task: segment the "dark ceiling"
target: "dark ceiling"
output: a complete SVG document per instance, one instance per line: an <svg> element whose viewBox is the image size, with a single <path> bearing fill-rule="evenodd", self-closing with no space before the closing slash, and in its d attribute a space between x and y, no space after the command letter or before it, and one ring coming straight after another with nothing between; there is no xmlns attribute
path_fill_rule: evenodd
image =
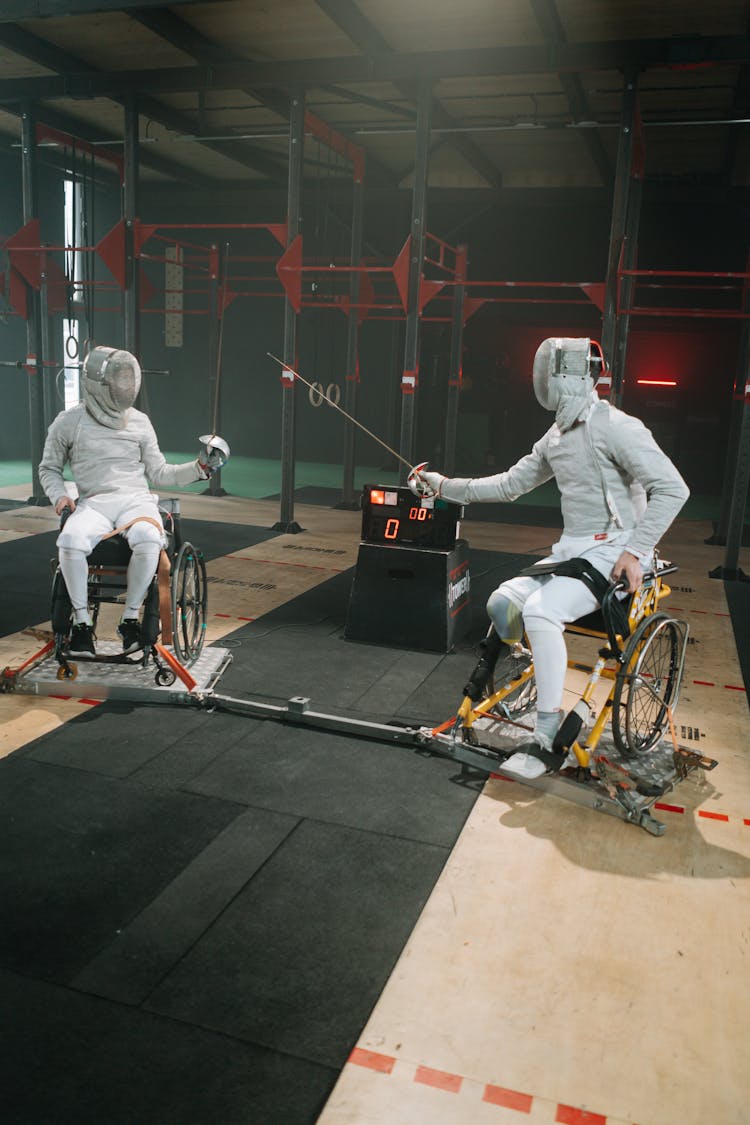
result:
<svg viewBox="0 0 750 1125"><path fill-rule="evenodd" d="M0 136L6 147L18 145L22 107L30 104L39 121L96 144L121 145L125 107L137 97L142 181L243 187L283 185L287 170L287 121L290 90L304 88L308 111L365 153L369 185L409 188L413 169L417 94L420 81L430 82L432 94L429 188L458 190L612 188L624 80L637 81L646 150L646 179L747 188L750 184L750 1L663 0L657 7L651 0L311 0L219 0L170 4L93 0L75 2L0 0ZM305 148L306 173L349 177L349 160L309 134Z"/></svg>

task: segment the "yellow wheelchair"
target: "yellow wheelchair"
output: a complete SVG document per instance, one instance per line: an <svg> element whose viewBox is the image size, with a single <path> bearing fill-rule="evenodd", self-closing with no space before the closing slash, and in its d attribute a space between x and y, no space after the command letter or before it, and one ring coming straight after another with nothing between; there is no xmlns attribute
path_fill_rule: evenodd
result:
<svg viewBox="0 0 750 1125"><path fill-rule="evenodd" d="M608 587L598 611L567 626L566 633L589 637L599 644L594 662L568 661L568 668L588 677L573 707L566 713L550 753L538 752L550 772L530 781L509 773L510 777L634 822L659 836L665 828L649 814L650 806L695 769L714 769L716 762L678 744L674 719L683 674L689 626L660 609L660 604L671 592L664 578L678 568L658 558L652 571L645 574L640 588L621 600L622 583ZM465 766L503 775L503 761L529 743L533 727L526 720L537 704L533 658L525 642L519 642L495 669L479 702L465 695L455 716L424 734L427 741ZM552 572L549 564L539 564L522 573L534 576Z"/></svg>

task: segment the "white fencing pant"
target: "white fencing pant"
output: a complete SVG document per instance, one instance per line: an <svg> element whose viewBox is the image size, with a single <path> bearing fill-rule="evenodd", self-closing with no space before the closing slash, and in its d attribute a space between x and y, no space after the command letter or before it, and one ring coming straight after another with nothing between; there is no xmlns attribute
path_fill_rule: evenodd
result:
<svg viewBox="0 0 750 1125"><path fill-rule="evenodd" d="M137 617L149 586L157 569L160 552L166 541L165 533L146 520L152 520L161 525L156 498L149 494L139 496L115 494L101 494L81 501L66 521L57 540L61 570L71 600L75 622L90 621L88 610L88 564L87 557L99 542L116 528L138 520L122 534L133 551L127 572L127 587L124 617Z"/></svg>
<svg viewBox="0 0 750 1125"><path fill-rule="evenodd" d="M501 637L515 609L522 619L534 659L539 712L551 713L561 709L567 668L567 651L563 634L566 625L594 611L599 603L582 580L558 575L544 575L539 577L519 576L503 583L490 597L487 604L488 613ZM581 537L563 536L543 562L561 561L575 557L586 558L608 579L627 539L627 532L617 532L595 542L593 536Z"/></svg>

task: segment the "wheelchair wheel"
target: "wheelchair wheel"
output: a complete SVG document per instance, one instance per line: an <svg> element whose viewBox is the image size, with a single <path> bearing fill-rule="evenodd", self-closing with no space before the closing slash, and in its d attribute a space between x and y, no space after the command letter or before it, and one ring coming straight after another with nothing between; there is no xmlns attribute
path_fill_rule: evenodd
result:
<svg viewBox="0 0 750 1125"><path fill-rule="evenodd" d="M205 565L202 553L187 542L182 545L173 566L171 585L171 597L173 644L175 655L182 664L188 665L196 661L203 647L205 635L207 607L207 589Z"/></svg>
<svg viewBox="0 0 750 1125"><path fill-rule="evenodd" d="M536 707L537 699L536 677L532 675L528 680L512 691L498 704L492 709L501 717L515 719L527 713ZM531 660L508 656L494 669L487 686L488 695L492 695L510 679L524 671Z"/></svg>
<svg viewBox="0 0 750 1125"><path fill-rule="evenodd" d="M665 613L658 612L644 618L635 629L626 646L621 667L616 677L612 714L612 730L616 748L625 756L641 754L653 748L660 739L668 721L668 709L676 704L680 685L685 637L678 623Z"/></svg>

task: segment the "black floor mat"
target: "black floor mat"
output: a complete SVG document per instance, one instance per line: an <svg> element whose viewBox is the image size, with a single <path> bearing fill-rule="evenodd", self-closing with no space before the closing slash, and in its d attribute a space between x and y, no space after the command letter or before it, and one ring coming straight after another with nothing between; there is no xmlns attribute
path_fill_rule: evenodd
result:
<svg viewBox="0 0 750 1125"><path fill-rule="evenodd" d="M10 541L0 545L0 590L4 591L0 604L0 636L8 635L48 619L52 572L52 560L56 558L56 530ZM197 520L182 519L183 538L202 550L206 558L211 559L274 537L277 533L270 529Z"/></svg>
<svg viewBox="0 0 750 1125"><path fill-rule="evenodd" d="M205 1029L58 986L0 971L0 1118L4 1125L225 1125L302 1125L316 1121L337 1074L335 1070Z"/></svg>
<svg viewBox="0 0 750 1125"><path fill-rule="evenodd" d="M750 581L728 581L723 584L731 617L742 674L747 694L750 700Z"/></svg>
<svg viewBox="0 0 750 1125"><path fill-rule="evenodd" d="M221 713L120 703L101 705L0 762L0 821L4 826L0 887L4 910L0 971L7 982L2 1001L21 1014L6 1019L0 1118L15 1122L235 1122L314 1122L393 967L475 800L476 790L463 784L456 764L405 748ZM342 636L352 572L340 574L230 636L234 661L220 686L226 694L281 699L307 692L321 709L386 720L410 710L437 721L452 704L472 659L470 647L487 629L483 603L492 587L529 561L526 556L471 552L475 608L471 634L456 654L427 654L345 641ZM209 551L218 545L199 525Z"/></svg>

